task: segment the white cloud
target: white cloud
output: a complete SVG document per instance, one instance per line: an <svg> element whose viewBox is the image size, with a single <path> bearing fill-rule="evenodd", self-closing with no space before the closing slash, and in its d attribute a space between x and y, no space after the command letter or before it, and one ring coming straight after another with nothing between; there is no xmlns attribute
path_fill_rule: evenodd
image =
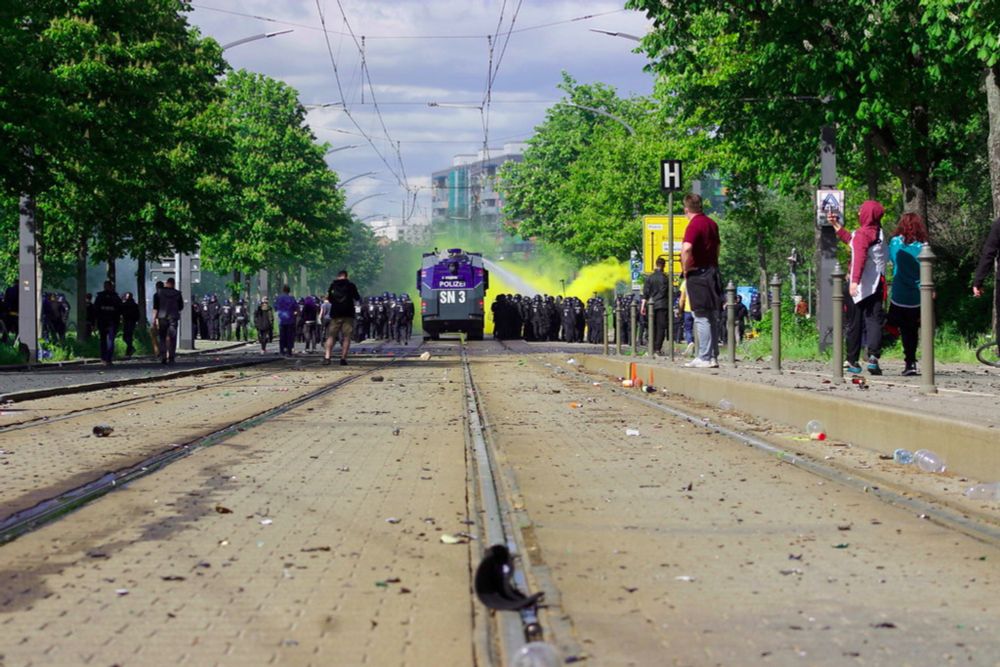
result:
<svg viewBox="0 0 1000 667"><path fill-rule="evenodd" d="M383 119L393 140L399 140L410 185L422 185L418 202L423 212L429 211L429 174L450 165L454 154L476 152L483 144L481 114L475 109L434 109L423 105L430 101L479 103L486 83L488 52L486 35L495 32L502 0L340 0L359 42L364 35L365 55ZM642 35L649 25L640 13L622 11L618 0L523 0L515 28L519 29L607 11L610 15L512 34L495 80L490 125L490 147L526 138L544 118L546 104L506 103L521 100L555 100L562 96L556 88L564 70L583 82L603 81L625 93L649 93L653 79L642 71L646 59L631 52L636 43L590 32L591 27ZM197 0L189 21L223 44L251 35L293 27L293 33L235 47L224 54L234 67L259 71L298 88L303 103L327 103L341 100L314 0ZM344 177L375 170L380 180L365 178L348 183L349 201L379 191L387 194L359 203L354 211L363 216L378 213L397 218L404 192L363 137L352 135L359 131L341 109L312 109L307 117L318 139L339 146L356 144L360 147L328 155L328 163ZM329 38L344 94L354 118L396 170L395 157L371 104L370 90L363 90L359 52L350 36L330 33ZM334 0L319 0L330 32L346 32L344 21ZM303 25L292 26L213 11L202 6L272 18ZM412 35L435 36L477 35L475 39L399 39ZM496 62L505 37L502 32L493 51ZM508 0L505 27L516 3Z"/></svg>

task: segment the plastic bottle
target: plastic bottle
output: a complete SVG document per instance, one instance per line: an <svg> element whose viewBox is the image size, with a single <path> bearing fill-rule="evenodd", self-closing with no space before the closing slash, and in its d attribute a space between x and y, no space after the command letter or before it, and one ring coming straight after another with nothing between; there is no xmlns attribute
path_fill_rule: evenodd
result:
<svg viewBox="0 0 1000 667"><path fill-rule="evenodd" d="M718 408L723 411L728 411L732 410L734 406L732 402L727 399L721 399L718 405Z"/></svg>
<svg viewBox="0 0 1000 667"><path fill-rule="evenodd" d="M941 473L945 471L946 465L943 458L930 450L922 449L916 451L913 456L914 461L920 469L926 472Z"/></svg>
<svg viewBox="0 0 1000 667"><path fill-rule="evenodd" d="M914 462L914 455L912 451L898 447L893 453L893 460L897 463L906 465Z"/></svg>
<svg viewBox="0 0 1000 667"><path fill-rule="evenodd" d="M821 433L823 430L821 422L817 420L810 420L806 425L805 429L807 434L811 435Z"/></svg>
<svg viewBox="0 0 1000 667"><path fill-rule="evenodd" d="M966 490L964 495L968 498L974 500L1000 500L1000 482L982 483L970 487Z"/></svg>
<svg viewBox="0 0 1000 667"><path fill-rule="evenodd" d="M563 663L557 651L551 644L536 641L528 643L521 647L516 653L510 663L511 667L558 667Z"/></svg>

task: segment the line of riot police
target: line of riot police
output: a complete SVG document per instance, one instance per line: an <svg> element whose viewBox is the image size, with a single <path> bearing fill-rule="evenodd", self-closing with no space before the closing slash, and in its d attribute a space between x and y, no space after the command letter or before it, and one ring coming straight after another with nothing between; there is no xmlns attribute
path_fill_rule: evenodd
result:
<svg viewBox="0 0 1000 667"><path fill-rule="evenodd" d="M499 294L491 306L494 328L494 338L501 340L522 339L528 341L561 341L571 343L589 342L593 344L600 343L604 338L605 306L604 299L598 296L592 297L585 304L580 298L544 295L526 296L518 294Z"/></svg>
<svg viewBox="0 0 1000 667"><path fill-rule="evenodd" d="M407 344L412 336L415 306L407 293L396 294L385 292L380 296L370 296L363 299L361 303L355 304L355 320L353 337L356 342L369 339L393 340L397 343Z"/></svg>

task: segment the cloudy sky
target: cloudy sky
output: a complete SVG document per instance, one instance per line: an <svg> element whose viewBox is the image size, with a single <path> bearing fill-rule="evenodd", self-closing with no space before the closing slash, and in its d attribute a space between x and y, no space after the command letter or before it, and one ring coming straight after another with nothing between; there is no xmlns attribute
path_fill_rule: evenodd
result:
<svg viewBox="0 0 1000 667"><path fill-rule="evenodd" d="M427 219L430 208L430 173L447 167L456 153L474 153L482 147L484 134L480 110L486 89L490 50L488 36L497 35L492 56L496 65L488 127L490 147L527 139L544 117L545 108L559 98L558 84L564 69L580 82L600 81L616 87L620 94L647 94L653 86L643 57L632 53L635 42L591 32L591 28L641 35L648 30L643 15L622 9L622 0L195 0L190 22L223 44L265 32L293 29L291 33L228 48L224 54L233 67L259 71L296 87L304 104L335 105L310 110L309 122L318 138L336 147L355 146L329 154L326 161L345 179L371 171L376 174L347 183L348 204L377 193L353 207L357 215L400 218L405 191L398 181L404 171L409 188L418 192L415 219ZM371 84L362 76L362 50ZM402 157L402 171L396 156L395 141ZM372 91L382 118L372 103Z"/></svg>

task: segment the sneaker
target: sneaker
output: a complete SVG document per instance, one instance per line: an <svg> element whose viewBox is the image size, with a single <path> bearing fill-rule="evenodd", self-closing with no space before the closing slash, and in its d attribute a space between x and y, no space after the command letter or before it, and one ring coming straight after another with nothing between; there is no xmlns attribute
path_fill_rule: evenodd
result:
<svg viewBox="0 0 1000 667"><path fill-rule="evenodd" d="M329 358L324 358L323 363L323 365L330 365L331 363L331 359Z"/></svg>
<svg viewBox="0 0 1000 667"><path fill-rule="evenodd" d="M911 363L907 363L902 373L903 376L918 376L919 374L915 362Z"/></svg>
<svg viewBox="0 0 1000 667"><path fill-rule="evenodd" d="M879 365L877 357L871 356L869 359L867 366L867 369L870 374L875 376L882 375L882 371Z"/></svg>
<svg viewBox="0 0 1000 667"><path fill-rule="evenodd" d="M857 361L848 361L845 366L846 372L853 374L858 374L862 373L862 369L860 365Z"/></svg>
<svg viewBox="0 0 1000 667"><path fill-rule="evenodd" d="M719 368L719 364L718 363L717 358L712 358L710 361L710 368Z"/></svg>
<svg viewBox="0 0 1000 667"><path fill-rule="evenodd" d="M714 367L711 360L704 360L700 358L695 358L683 365L689 368L708 368L717 367L717 363Z"/></svg>
<svg viewBox="0 0 1000 667"><path fill-rule="evenodd" d="M347 366L348 364L347 360L345 358L341 358L339 363L340 363L341 366Z"/></svg>
<svg viewBox="0 0 1000 667"><path fill-rule="evenodd" d="M694 354L694 343L688 343L683 352L684 356L693 356Z"/></svg>

